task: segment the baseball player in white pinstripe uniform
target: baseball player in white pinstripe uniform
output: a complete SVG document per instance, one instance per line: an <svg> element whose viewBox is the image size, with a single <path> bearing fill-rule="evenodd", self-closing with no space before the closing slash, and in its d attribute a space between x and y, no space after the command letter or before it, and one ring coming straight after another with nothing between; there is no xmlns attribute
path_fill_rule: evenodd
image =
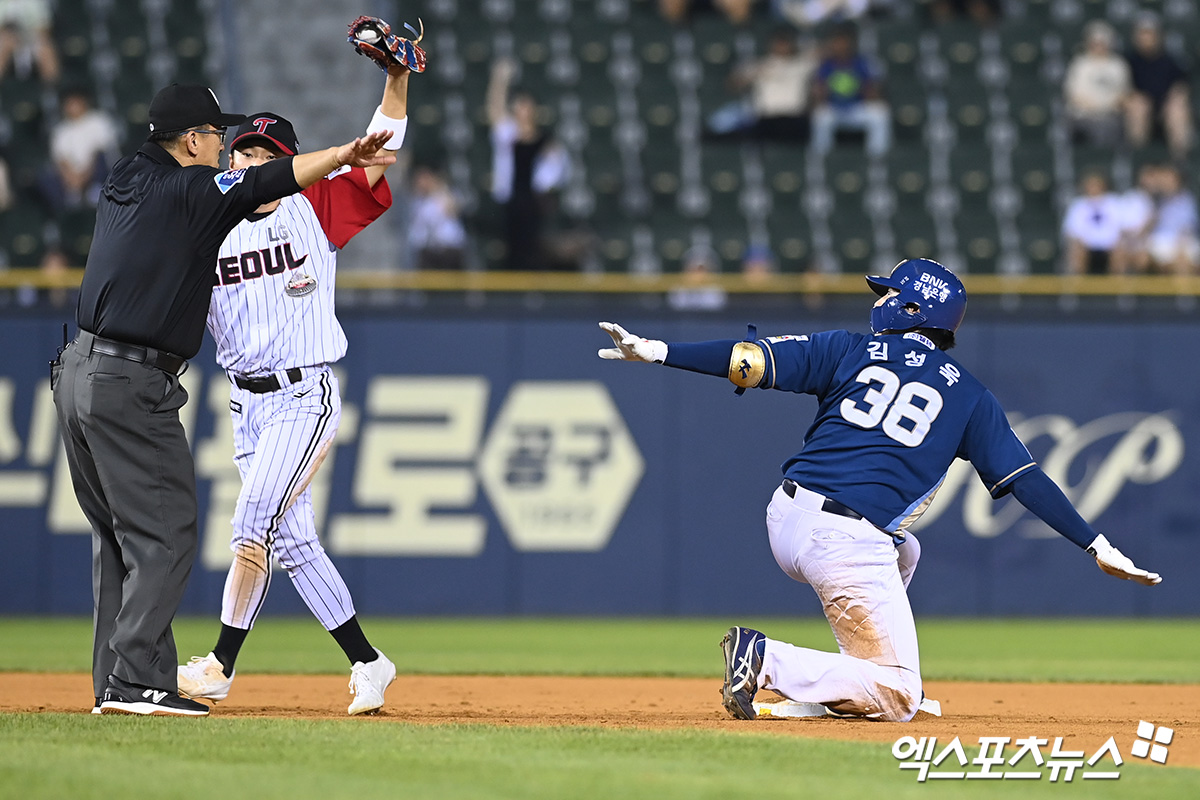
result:
<svg viewBox="0 0 1200 800"><path fill-rule="evenodd" d="M221 613L221 631L213 651L178 668L180 694L195 699L223 700L231 688L236 657L262 606L270 583L270 560L273 555L288 574L307 606L343 649L351 663L351 715L377 711L396 672L394 664L368 641L359 624L348 588L318 540L309 484L332 444L340 419L339 386L330 366L345 354L348 342L334 313L334 284L337 250L391 206L392 196L381 167L339 169L300 194L262 206L233 230L220 249L213 295L207 325L217 344L217 360L230 378L236 461L243 483L232 524L232 547L235 557L226 580ZM299 144L290 123L277 113L252 114L232 135L229 166L235 170L295 153ZM399 149L405 134L409 68L391 64L382 100L368 130L385 129L395 131L385 149Z"/></svg>

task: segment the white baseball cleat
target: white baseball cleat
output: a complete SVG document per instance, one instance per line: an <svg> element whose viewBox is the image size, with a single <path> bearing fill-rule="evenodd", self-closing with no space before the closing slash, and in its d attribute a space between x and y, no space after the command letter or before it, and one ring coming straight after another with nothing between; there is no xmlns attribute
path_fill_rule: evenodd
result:
<svg viewBox="0 0 1200 800"><path fill-rule="evenodd" d="M231 687L233 675L226 677L222 666L211 651L206 657L192 657L186 665L179 666L177 670L178 691L181 696L193 699L205 699L217 702L226 699Z"/></svg>
<svg viewBox="0 0 1200 800"><path fill-rule="evenodd" d="M367 663L357 662L352 666L349 688L354 698L348 708L348 714L355 715L377 711L384 705L384 694L386 689L396 678L396 666L377 648L373 648L378 655L375 660Z"/></svg>

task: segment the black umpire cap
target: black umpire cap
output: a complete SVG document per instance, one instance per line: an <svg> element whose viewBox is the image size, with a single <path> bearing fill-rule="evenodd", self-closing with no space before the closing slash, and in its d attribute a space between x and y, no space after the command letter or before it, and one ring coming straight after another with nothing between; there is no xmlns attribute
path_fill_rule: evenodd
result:
<svg viewBox="0 0 1200 800"><path fill-rule="evenodd" d="M155 133L169 133L179 131L208 123L221 129L240 124L246 119L245 115L222 113L215 93L208 86L172 84L158 91L150 105L149 112L150 132Z"/></svg>
<svg viewBox="0 0 1200 800"><path fill-rule="evenodd" d="M281 115L270 112L259 112L248 116L233 132L229 147L232 152L240 142L249 144L251 139L263 139L266 144L282 151L284 155L292 156L298 153L299 144L292 124Z"/></svg>

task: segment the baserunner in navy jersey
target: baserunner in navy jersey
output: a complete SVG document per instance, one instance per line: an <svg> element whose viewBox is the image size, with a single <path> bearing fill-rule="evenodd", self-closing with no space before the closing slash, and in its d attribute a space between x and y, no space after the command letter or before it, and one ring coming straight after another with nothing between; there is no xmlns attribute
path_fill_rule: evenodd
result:
<svg viewBox="0 0 1200 800"><path fill-rule="evenodd" d="M966 289L952 272L930 259L911 259L900 263L890 275L866 278L879 298L871 312L872 335L837 331L736 341L670 343L633 336L615 323L599 323L617 346L598 351L604 359L650 362L727 378L740 388L776 389L816 395L820 407L798 453L783 464L784 479L766 510L770 546L778 564L792 579L810 584L819 596L841 652L833 653L794 646L745 627L730 628L722 641L725 657L724 706L734 718L754 719L753 698L759 688L768 688L794 701L824 705L833 714L906 722L916 714L923 697L916 632L906 590L919 559L920 545L907 527L927 508L956 457L970 461L995 499L1009 494L1065 537L1087 551L1107 574L1148 585L1159 584L1160 575L1142 570L1089 526L1016 436L996 398L948 354L966 307Z"/></svg>

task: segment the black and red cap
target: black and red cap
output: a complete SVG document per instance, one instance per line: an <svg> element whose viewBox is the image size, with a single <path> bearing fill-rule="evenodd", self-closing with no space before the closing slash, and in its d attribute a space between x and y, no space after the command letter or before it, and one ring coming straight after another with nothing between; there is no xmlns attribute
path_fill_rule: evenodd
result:
<svg viewBox="0 0 1200 800"><path fill-rule="evenodd" d="M221 129L240 124L247 118L243 115L222 113L216 96L212 89L206 86L193 84L172 84L157 92L149 107L149 125L151 133L173 133L208 123Z"/></svg>
<svg viewBox="0 0 1200 800"><path fill-rule="evenodd" d="M229 150L235 150L240 143L247 143L247 140L261 139L290 156L298 154L299 143L291 123L280 115L272 112L259 112L248 116L232 133Z"/></svg>

